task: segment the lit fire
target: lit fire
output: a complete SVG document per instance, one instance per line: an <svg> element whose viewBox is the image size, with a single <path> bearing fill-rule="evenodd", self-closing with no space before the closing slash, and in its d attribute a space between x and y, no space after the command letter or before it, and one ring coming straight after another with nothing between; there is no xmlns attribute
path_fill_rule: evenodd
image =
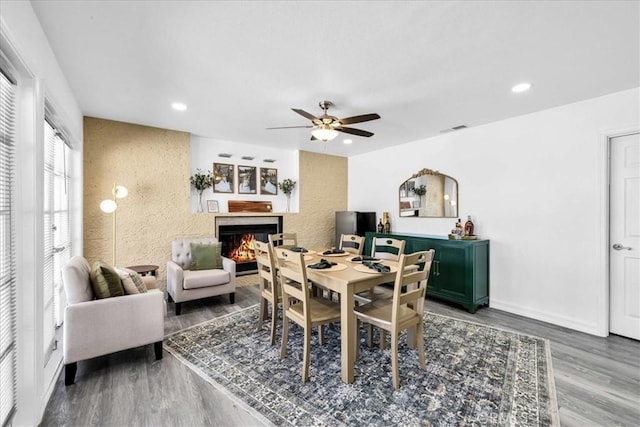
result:
<svg viewBox="0 0 640 427"><path fill-rule="evenodd" d="M235 248L230 251L229 258L237 262L251 262L255 261L255 259L253 243L255 239L255 234L246 234L242 236L242 237L239 245Z"/></svg>

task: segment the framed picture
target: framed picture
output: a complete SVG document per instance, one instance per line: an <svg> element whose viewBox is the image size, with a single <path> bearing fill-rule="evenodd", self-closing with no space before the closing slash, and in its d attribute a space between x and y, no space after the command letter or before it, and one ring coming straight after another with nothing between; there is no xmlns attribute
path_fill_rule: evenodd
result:
<svg viewBox="0 0 640 427"><path fill-rule="evenodd" d="M238 165L238 194L257 194L257 187L256 166L244 166Z"/></svg>
<svg viewBox="0 0 640 427"><path fill-rule="evenodd" d="M213 189L214 193L234 193L234 165L230 164L218 163L213 163Z"/></svg>
<svg viewBox="0 0 640 427"><path fill-rule="evenodd" d="M219 212L219 208L218 201L216 200L207 200L207 204L208 212L211 213L217 213Z"/></svg>
<svg viewBox="0 0 640 427"><path fill-rule="evenodd" d="M265 195L278 195L277 177L277 169L271 168L260 168L260 194Z"/></svg>

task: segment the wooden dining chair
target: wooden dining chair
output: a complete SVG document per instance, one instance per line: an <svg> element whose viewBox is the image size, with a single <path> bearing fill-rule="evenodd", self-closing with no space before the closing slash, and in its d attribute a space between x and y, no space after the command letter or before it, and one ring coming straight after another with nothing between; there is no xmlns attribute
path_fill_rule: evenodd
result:
<svg viewBox="0 0 640 427"><path fill-rule="evenodd" d="M423 317L424 313L424 302L429 274L435 251L433 249L428 251L421 251L410 254L401 254L398 264L392 299L382 300L376 300L369 304L357 306L353 309L359 324L363 322L378 327L382 331L387 331L391 336L391 357L394 389L398 389L400 385L398 367L398 341L400 333L404 330L411 328L415 328L416 345L421 369L425 370L424 333ZM369 330L368 342L371 347L371 330ZM356 355L360 350L356 348Z"/></svg>
<svg viewBox="0 0 640 427"><path fill-rule="evenodd" d="M363 236L352 235L342 234L341 236L339 248L347 252L352 253L356 255L362 255L364 249L364 245L365 239Z"/></svg>
<svg viewBox="0 0 640 427"><path fill-rule="evenodd" d="M398 261L400 255L404 252L406 241L398 239L382 237L374 237L372 241L371 256L379 259L386 260ZM388 290L384 288L393 285L393 283L387 283L377 286L371 289L357 294L356 301L360 304L366 304L378 299L389 298L389 294ZM381 336L380 345L383 350L385 347L385 340L384 331L381 331Z"/></svg>
<svg viewBox="0 0 640 427"><path fill-rule="evenodd" d="M268 235L268 241L272 248L278 246L284 247L285 248L289 248L293 246L297 246L297 233L278 233L276 234L272 234Z"/></svg>
<svg viewBox="0 0 640 427"><path fill-rule="evenodd" d="M302 375L302 382L308 381L309 375L309 365L311 335L313 326L319 326L319 342L321 346L324 340L322 326L329 323L340 321L340 307L337 303L321 297L312 297L309 288L305 265L302 253L295 252L276 246L275 250L281 278L281 288L283 312L283 321L281 351L280 356L283 360L286 356L288 336L289 321L295 322L304 329L304 341Z"/></svg>
<svg viewBox="0 0 640 427"><path fill-rule="evenodd" d="M378 258L398 261L399 257L404 251L406 242L402 240L384 237L374 237L372 241L371 256Z"/></svg>
<svg viewBox="0 0 640 427"><path fill-rule="evenodd" d="M253 244L255 257L257 265L259 278L260 296L260 307L258 321L257 331L262 330L263 320L267 318L268 306L271 303L271 331L270 342L272 346L275 342L275 338L277 322L278 302L280 298L280 287L277 274L276 264L269 244L254 240Z"/></svg>

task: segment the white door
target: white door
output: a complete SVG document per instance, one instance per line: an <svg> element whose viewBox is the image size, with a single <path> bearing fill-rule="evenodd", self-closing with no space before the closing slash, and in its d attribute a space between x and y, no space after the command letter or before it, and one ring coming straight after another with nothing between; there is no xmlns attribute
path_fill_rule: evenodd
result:
<svg viewBox="0 0 640 427"><path fill-rule="evenodd" d="M635 339L640 341L640 133L611 138L610 145L610 280L610 332Z"/></svg>

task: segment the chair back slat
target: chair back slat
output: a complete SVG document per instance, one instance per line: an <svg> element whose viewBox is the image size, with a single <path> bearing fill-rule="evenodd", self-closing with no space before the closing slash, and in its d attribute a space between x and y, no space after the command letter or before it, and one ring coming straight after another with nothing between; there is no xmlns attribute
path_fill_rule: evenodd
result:
<svg viewBox="0 0 640 427"><path fill-rule="evenodd" d="M403 254L406 242L402 240L392 238L380 237L374 237L372 243L371 256L382 259L387 259L395 261L398 261L401 254Z"/></svg>
<svg viewBox="0 0 640 427"><path fill-rule="evenodd" d="M352 253L358 255L362 255L364 247L365 238L362 236L346 234L342 234L341 236L339 249L341 249L347 252Z"/></svg>
<svg viewBox="0 0 640 427"><path fill-rule="evenodd" d="M424 299L431 266L435 252L433 249L426 251L421 251L410 254L401 254L398 263L398 270L394 286L394 290L392 314L392 323L398 323L398 317L400 313L400 307L404 306L412 310L421 318L424 313Z"/></svg>
<svg viewBox="0 0 640 427"><path fill-rule="evenodd" d="M284 304L284 298L290 296L302 302L305 312L307 311L308 303L310 297L309 292L306 270L303 254L279 247L275 247L275 252L278 263L280 274L283 299Z"/></svg>
<svg viewBox="0 0 640 427"><path fill-rule="evenodd" d="M265 289L275 293L277 295L279 291L278 290L275 264L269 244L267 243L254 240L253 245L258 271L260 278L260 285L261 291Z"/></svg>
<svg viewBox="0 0 640 427"><path fill-rule="evenodd" d="M274 247L279 246L287 248L298 245L297 240L297 233L278 233L276 234L272 234L268 235L268 240L271 246Z"/></svg>

